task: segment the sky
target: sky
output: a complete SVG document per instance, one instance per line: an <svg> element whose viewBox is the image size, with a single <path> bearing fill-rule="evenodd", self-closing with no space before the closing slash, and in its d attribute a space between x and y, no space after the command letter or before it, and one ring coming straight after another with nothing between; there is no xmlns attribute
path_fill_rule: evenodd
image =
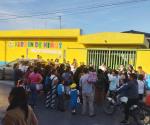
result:
<svg viewBox="0 0 150 125"><path fill-rule="evenodd" d="M61 17L61 28L80 28L84 34L94 33L101 32L120 32L124 31L133 30L141 31L150 33L150 0L142 0L139 2L110 6L104 6L110 4L114 4L126 1L135 1L133 0L0 0L0 30L15 30L26 29L24 30L33 29L56 29L60 28L60 15ZM99 5L96 9L95 5ZM84 9L88 7L91 9Z"/></svg>

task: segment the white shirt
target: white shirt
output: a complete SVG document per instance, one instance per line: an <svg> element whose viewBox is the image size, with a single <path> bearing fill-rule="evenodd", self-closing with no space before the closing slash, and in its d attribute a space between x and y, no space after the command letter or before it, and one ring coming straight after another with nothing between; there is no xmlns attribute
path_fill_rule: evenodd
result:
<svg viewBox="0 0 150 125"><path fill-rule="evenodd" d="M102 71L106 71L107 70L105 65L101 65L100 67L99 65L99 69L104 70Z"/></svg>
<svg viewBox="0 0 150 125"><path fill-rule="evenodd" d="M138 80L137 79L138 85L138 94L144 94L144 89L145 85L144 81Z"/></svg>
<svg viewBox="0 0 150 125"><path fill-rule="evenodd" d="M54 85L54 81L59 79L57 77L57 76L52 74L50 77L50 78L52 81L52 85Z"/></svg>

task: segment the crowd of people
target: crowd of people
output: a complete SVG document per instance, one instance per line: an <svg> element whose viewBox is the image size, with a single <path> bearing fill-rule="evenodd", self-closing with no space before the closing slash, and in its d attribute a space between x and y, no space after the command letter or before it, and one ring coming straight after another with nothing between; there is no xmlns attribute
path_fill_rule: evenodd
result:
<svg viewBox="0 0 150 125"><path fill-rule="evenodd" d="M96 71L91 64L90 66L84 65L79 66L77 61L75 58L71 64L67 63L62 63L60 64L58 59L54 60L48 60L47 64L42 63L39 61L37 61L33 64L24 65L22 63L14 65L14 73L15 89L9 94L12 95L14 91L16 98L16 100L21 100L21 103L16 101L11 101L10 105L7 110L9 113L9 110L14 109L17 105L23 110L25 114L25 118L27 118L29 113L33 119L32 121L37 124L37 120L34 113L31 109L36 107L37 104L38 94L42 92L45 99L45 108L50 108L54 110L58 110L64 113L67 109L70 109L73 115L77 114L77 110L80 105L82 106L82 112L81 110L82 115L87 115L88 112L89 117L93 117L96 115L95 108L95 103L99 105L99 104L103 102L107 95L111 96L117 91L120 95L128 97L128 102L125 106L125 117L122 123L128 122L129 114L129 109L132 105L137 103L138 100L143 100L146 88L148 88L146 85L146 73L143 71L141 66L139 66L137 72L131 64L126 68L122 65L117 69L108 69L103 63ZM23 92L22 87L28 94L28 99L23 95L18 95L19 91ZM69 108L64 103L69 100ZM13 125L8 122L3 125ZM6 114L4 121L8 119ZM22 123L21 123L21 125L27 125ZM32 108L27 105L28 103ZM19 96L25 97L23 98ZM24 120L28 121L27 119Z"/></svg>

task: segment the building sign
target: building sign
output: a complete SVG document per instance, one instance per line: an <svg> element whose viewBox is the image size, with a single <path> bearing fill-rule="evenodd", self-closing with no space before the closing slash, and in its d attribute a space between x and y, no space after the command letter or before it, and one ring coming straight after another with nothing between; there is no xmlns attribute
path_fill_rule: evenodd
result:
<svg viewBox="0 0 150 125"><path fill-rule="evenodd" d="M62 55L62 51L58 50L53 50L39 49L31 49L31 52L36 53L42 53L49 54L53 54L56 55L54 54L58 55Z"/></svg>
<svg viewBox="0 0 150 125"><path fill-rule="evenodd" d="M9 47L12 48L17 47L21 47L36 48L56 48L61 49L62 47L62 42L49 42L39 41L35 42L31 41L25 42L21 41L17 42L13 41L9 41L8 44Z"/></svg>

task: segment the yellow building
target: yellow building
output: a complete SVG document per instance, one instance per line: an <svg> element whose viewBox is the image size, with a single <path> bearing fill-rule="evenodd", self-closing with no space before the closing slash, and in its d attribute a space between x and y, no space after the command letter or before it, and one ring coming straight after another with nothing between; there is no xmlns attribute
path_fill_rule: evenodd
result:
<svg viewBox="0 0 150 125"><path fill-rule="evenodd" d="M96 68L103 63L113 68L117 68L121 64L127 65L130 64L134 65L134 67L141 65L146 72L150 73L149 59L150 57L150 51L148 50L149 46L149 42L146 40L144 35L126 33L112 32L105 32L87 35L81 34L80 29L55 29L51 30L27 30L5 31L0 31L0 63L3 64L7 63L21 57L22 54L27 58L36 58L37 55L41 55L44 60L51 59L56 59L56 58L60 59L60 62L63 62L64 59L71 62L75 57L78 61L78 63L84 62L86 64L92 64Z"/></svg>

